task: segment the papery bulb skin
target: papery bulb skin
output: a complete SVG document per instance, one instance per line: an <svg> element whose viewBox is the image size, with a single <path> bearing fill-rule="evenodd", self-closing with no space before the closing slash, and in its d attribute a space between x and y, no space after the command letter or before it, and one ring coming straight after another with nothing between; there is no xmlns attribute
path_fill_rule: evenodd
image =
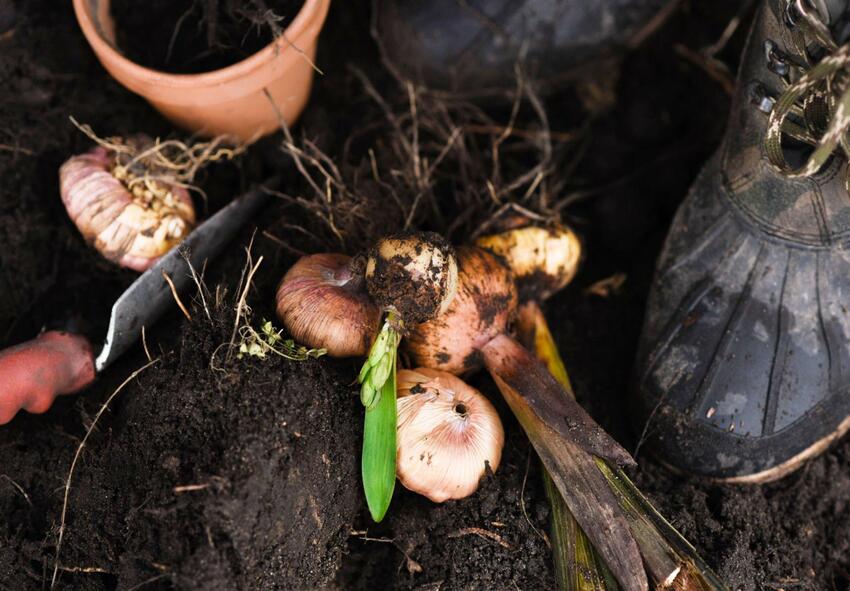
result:
<svg viewBox="0 0 850 591"><path fill-rule="evenodd" d="M577 272L582 252L581 242L576 234L567 226L558 225L549 227L527 226L479 238L475 244L504 258L511 269L517 282L522 299L543 299L565 287L574 277Z"/></svg>
<svg viewBox="0 0 850 591"><path fill-rule="evenodd" d="M59 172L61 197L68 214L86 240L108 259L120 265L140 272L146 270L191 232L196 220L194 207L190 195L185 188L139 177L119 164L109 150L99 146L84 154L72 157L63 164Z"/></svg>
<svg viewBox="0 0 850 591"><path fill-rule="evenodd" d="M378 331L381 311L370 299L364 288L363 279L354 268L351 257L341 254L326 253L304 256L291 267L279 285L276 298L276 309L278 317L295 340L309 347L326 349L328 354L334 357L366 356L372 341Z"/></svg>
<svg viewBox="0 0 850 591"><path fill-rule="evenodd" d="M436 502L465 498L476 490L488 467L495 473L500 462L504 439L503 427L496 410L486 397L454 375L432 369L418 368L398 371L397 475L403 486Z"/></svg>
<svg viewBox="0 0 850 591"><path fill-rule="evenodd" d="M483 249L472 246L462 246L457 248L458 270L458 283L457 292L447 310L430 321L413 326L403 343L415 364L458 374L474 371L482 365L479 349L497 335L506 331L515 314L518 303L517 289L512 274L502 259Z"/></svg>
<svg viewBox="0 0 850 591"><path fill-rule="evenodd" d="M416 323L425 321L445 311L451 303L457 288L457 263L453 246L439 234L428 232L414 232L383 238L370 250L365 273L368 290L373 300L382 308L395 310L405 323Z"/></svg>

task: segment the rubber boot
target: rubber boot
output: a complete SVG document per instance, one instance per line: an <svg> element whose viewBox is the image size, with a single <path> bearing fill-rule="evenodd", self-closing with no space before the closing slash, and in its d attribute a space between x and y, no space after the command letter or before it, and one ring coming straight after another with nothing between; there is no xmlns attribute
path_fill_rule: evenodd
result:
<svg viewBox="0 0 850 591"><path fill-rule="evenodd" d="M834 108L847 85L849 52L839 46L847 39L847 1L768 0L763 4L751 31L739 73L738 85L724 142L699 176L676 215L657 266L637 359L635 414L638 428L655 457L679 471L731 482L762 482L783 476L823 450L850 427L850 203L847 187L847 158L836 143L850 125ZM805 78L818 82L801 93L788 88ZM822 73L840 60L842 65L828 77ZM827 146L817 155L811 144Z"/></svg>

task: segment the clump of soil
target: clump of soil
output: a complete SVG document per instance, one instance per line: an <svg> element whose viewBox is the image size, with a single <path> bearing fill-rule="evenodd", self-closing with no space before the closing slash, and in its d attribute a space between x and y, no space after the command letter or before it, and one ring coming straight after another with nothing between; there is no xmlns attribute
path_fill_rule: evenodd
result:
<svg viewBox="0 0 850 591"><path fill-rule="evenodd" d="M233 327L232 310L214 309L211 321L198 306L192 312L196 320L181 327L178 353L165 354L155 370L144 374L122 395L107 436L90 439L93 449L74 483L71 510L60 561L64 565L105 565L118 588L127 588L148 577L163 574L177 587L189 589L242 588L248 580L258 588L274 588L286 580L292 588L324 587L337 573L353 515L359 507L357 448L359 424L352 409L357 393L330 374L325 361L289 362L273 356L266 359L227 359L227 342ZM88 523L101 524L95 536L87 528ZM124 515L122 522L114 522L113 515Z"/></svg>
<svg viewBox="0 0 850 591"><path fill-rule="evenodd" d="M141 3L137 0L114 0L111 5L111 12L116 25L116 34L118 46L128 58L137 63L161 71L184 74L213 71L236 63L254 54L282 35L286 27L295 17L303 4L303 0L153 0Z"/></svg>

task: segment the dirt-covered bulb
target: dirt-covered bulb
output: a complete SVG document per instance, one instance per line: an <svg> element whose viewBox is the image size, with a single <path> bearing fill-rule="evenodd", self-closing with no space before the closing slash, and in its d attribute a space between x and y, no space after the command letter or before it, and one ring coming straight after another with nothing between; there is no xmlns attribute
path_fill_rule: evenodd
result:
<svg viewBox="0 0 850 591"><path fill-rule="evenodd" d="M487 251L473 246L462 246L457 249L458 267L458 282L457 293L446 311L428 321L411 327L404 344L414 363L422 366L435 368L457 374L465 373L479 368L481 364L480 348L496 336L505 332L516 311L518 299L516 286L512 274L502 259Z"/></svg>
<svg viewBox="0 0 850 591"><path fill-rule="evenodd" d="M400 482L408 489L423 495L436 502L464 498L476 490L488 467L495 472L500 462L504 438L504 431L496 410L486 397L456 376L438 370L419 368L414 370L401 370L398 374L397 474Z"/></svg>
<svg viewBox="0 0 850 591"><path fill-rule="evenodd" d="M581 243L576 234L567 226L558 225L547 227L528 226L482 237L475 241L477 245L503 257L511 268L523 296L534 299L547 296L563 288L574 278L581 258Z"/></svg>
<svg viewBox="0 0 850 591"><path fill-rule="evenodd" d="M367 354L372 340L378 332L381 311L370 299L364 288L363 276L354 261L348 255L327 253L304 256L292 266L283 278L277 290L276 303L277 314L288 331L296 341L309 347L325 349L329 355L336 357L362 356Z"/></svg>
<svg viewBox="0 0 850 591"><path fill-rule="evenodd" d="M436 233L416 232L397 235L381 239L369 252L366 270L367 287L372 298L381 308L395 310L405 322L422 322L440 314L448 308L456 292L458 272L454 248L446 239Z"/></svg>

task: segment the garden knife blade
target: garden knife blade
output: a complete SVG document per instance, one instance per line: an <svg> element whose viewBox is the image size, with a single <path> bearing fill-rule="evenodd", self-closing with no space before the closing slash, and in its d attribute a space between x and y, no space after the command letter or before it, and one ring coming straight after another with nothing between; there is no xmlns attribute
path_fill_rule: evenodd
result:
<svg viewBox="0 0 850 591"><path fill-rule="evenodd" d="M90 342L84 336L61 331L49 331L28 342L0 351L0 426L10 421L21 408L34 413L46 412L57 395L74 393L90 385L96 376L138 340L144 327L151 327L174 303L172 289L165 276L169 277L177 294L182 293L193 281L190 267L201 269L204 263L217 255L243 225L268 201L269 193L262 187L258 187L239 197L201 224L180 244L165 255L131 284L113 305L105 342L96 357ZM264 187L275 187L279 181L277 177L266 182Z"/></svg>

